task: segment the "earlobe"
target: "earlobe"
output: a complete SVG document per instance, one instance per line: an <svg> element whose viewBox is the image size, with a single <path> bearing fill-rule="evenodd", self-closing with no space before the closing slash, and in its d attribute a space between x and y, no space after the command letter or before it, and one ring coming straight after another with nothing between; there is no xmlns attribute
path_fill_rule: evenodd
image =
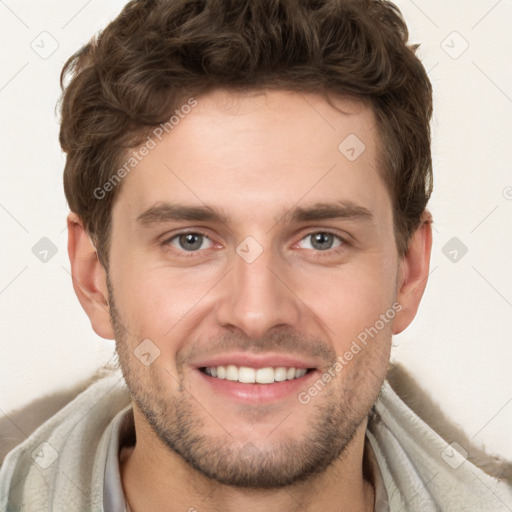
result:
<svg viewBox="0 0 512 512"><path fill-rule="evenodd" d="M75 213L71 212L67 217L68 231L68 253L70 258L73 287L78 298L83 308L89 317L94 331L100 336L107 339L114 339L114 334L110 318L110 312L108 302L108 297L106 273L98 258L97 252L88 235L81 220Z"/></svg>
<svg viewBox="0 0 512 512"><path fill-rule="evenodd" d="M429 271L432 242L432 228L431 230L432 217L429 211L425 210L422 216L419 226L413 234L409 242L407 252L400 262L397 296L396 300L401 306L400 312L396 315L393 327L393 334L398 334L404 330L412 321L416 314L427 283Z"/></svg>

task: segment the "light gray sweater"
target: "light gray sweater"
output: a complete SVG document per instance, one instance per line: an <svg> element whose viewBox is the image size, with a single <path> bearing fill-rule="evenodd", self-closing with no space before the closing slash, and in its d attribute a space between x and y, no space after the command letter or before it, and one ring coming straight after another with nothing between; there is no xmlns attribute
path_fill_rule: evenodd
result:
<svg viewBox="0 0 512 512"><path fill-rule="evenodd" d="M117 370L95 382L49 420L7 455L0 469L0 512L36 512L41 511L64 512L124 512L126 508L119 476L118 453L123 441L121 432L134 426L129 396L121 372ZM464 453L458 445L447 443L402 401L386 380L370 416L366 436L376 476L376 512L512 512L512 486L489 475L465 458Z"/></svg>

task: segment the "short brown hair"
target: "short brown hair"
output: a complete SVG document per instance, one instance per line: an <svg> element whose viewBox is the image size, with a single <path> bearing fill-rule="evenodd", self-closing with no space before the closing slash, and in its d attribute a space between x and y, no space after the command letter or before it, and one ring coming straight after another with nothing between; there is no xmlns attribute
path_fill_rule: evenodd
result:
<svg viewBox="0 0 512 512"><path fill-rule="evenodd" d="M429 124L432 113L432 87L425 70L415 53L418 45L408 45L408 30L398 8L386 0L134 0L126 5L120 15L96 37L68 59L61 73L61 118L60 143L67 156L64 174L64 189L71 210L78 214L96 244L100 260L107 269L112 206L120 185L98 200L93 192L112 178L128 149L139 145L150 129L166 121L174 110L189 98L219 87L240 91L272 88L300 92L319 92L328 95L357 97L372 106L378 123L383 177L392 201L396 242L400 256L405 254L410 236L418 226L432 190L432 168Z"/></svg>

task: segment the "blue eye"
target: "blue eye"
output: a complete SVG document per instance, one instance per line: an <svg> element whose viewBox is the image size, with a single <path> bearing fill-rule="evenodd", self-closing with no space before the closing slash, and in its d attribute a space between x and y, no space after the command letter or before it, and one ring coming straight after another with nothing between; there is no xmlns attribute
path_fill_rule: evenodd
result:
<svg viewBox="0 0 512 512"><path fill-rule="evenodd" d="M193 252L197 251L201 249L206 249L211 247L213 243L207 236L200 233L189 232L176 235L166 241L166 243L176 248L189 252Z"/></svg>
<svg viewBox="0 0 512 512"><path fill-rule="evenodd" d="M315 232L317 233L312 233L303 238L299 243L306 241L309 246L302 248L310 249L314 249L320 251L326 251L340 246L344 243L342 239L336 235L328 232Z"/></svg>
<svg viewBox="0 0 512 512"><path fill-rule="evenodd" d="M162 245L171 246L173 250L183 254L184 257L187 252L191 255L200 251L213 248L215 244L208 236L202 233L189 231L175 235L165 240ZM347 244L340 236L330 232L318 231L307 235L299 241L297 245L302 249L312 250L318 252L336 252L336 249Z"/></svg>

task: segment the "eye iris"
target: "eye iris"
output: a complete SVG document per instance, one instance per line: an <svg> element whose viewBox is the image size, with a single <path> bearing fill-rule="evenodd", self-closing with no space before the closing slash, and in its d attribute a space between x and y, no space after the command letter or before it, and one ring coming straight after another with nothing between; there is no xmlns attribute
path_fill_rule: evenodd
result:
<svg viewBox="0 0 512 512"><path fill-rule="evenodd" d="M326 233L318 233L313 235L312 236L312 245L315 249L324 250L331 248L333 244L333 235Z"/></svg>
<svg viewBox="0 0 512 512"><path fill-rule="evenodd" d="M184 249L188 251L192 251L200 248L202 244L203 235L198 234L194 234L188 233L190 234L186 234L180 235L179 240L180 246Z"/></svg>

